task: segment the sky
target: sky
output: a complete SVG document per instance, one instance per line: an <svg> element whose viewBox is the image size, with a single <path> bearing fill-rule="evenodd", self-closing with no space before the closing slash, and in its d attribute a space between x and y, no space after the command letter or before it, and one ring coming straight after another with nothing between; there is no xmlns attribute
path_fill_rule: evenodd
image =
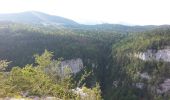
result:
<svg viewBox="0 0 170 100"><path fill-rule="evenodd" d="M79 23L86 24L91 24L108 23L119 24L140 25L155 25L170 24L170 0L0 0L0 13L15 13L27 11L37 11L44 12L48 14L60 16L71 19Z"/></svg>

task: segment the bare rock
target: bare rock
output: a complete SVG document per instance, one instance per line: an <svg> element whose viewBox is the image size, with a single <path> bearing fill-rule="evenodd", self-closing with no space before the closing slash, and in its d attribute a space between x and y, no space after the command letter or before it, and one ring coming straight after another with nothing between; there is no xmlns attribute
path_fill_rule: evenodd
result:
<svg viewBox="0 0 170 100"><path fill-rule="evenodd" d="M147 61L152 60L161 61L159 60L166 62L170 62L170 48L164 48L166 49L156 50L158 51L154 50L148 50L145 52L136 53L134 56L142 60Z"/></svg>
<svg viewBox="0 0 170 100"><path fill-rule="evenodd" d="M143 89L144 85L144 83L136 83L135 86L140 89Z"/></svg>
<svg viewBox="0 0 170 100"><path fill-rule="evenodd" d="M142 73L138 73L141 78L144 79L150 80L151 79L150 75L146 72Z"/></svg>
<svg viewBox="0 0 170 100"><path fill-rule="evenodd" d="M86 97L87 95L88 94L84 93L82 88L77 87L76 89L72 89L72 91L76 94L81 96L79 97Z"/></svg>
<svg viewBox="0 0 170 100"><path fill-rule="evenodd" d="M63 73L65 67L70 67L72 71L73 74L74 72L74 74L80 71L83 67L83 63L82 59L78 58L76 59L66 60L61 62L61 69Z"/></svg>
<svg viewBox="0 0 170 100"><path fill-rule="evenodd" d="M161 88L157 89L157 93L161 93L159 94L164 93L165 93L169 91L170 91L170 79L166 79L166 81L165 79L163 83L158 86Z"/></svg>

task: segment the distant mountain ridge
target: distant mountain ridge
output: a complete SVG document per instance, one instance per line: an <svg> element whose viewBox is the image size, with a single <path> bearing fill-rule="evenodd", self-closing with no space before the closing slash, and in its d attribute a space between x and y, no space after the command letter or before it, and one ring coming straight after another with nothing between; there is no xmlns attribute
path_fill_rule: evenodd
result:
<svg viewBox="0 0 170 100"><path fill-rule="evenodd" d="M19 23L34 24L50 25L77 25L78 23L74 21L63 17L51 15L46 14L41 12L33 11L28 11L26 12L18 13L4 14L0 14L0 21L10 21Z"/></svg>
<svg viewBox="0 0 170 100"><path fill-rule="evenodd" d="M111 24L107 23L91 25L83 24L78 23L74 21L73 20L58 16L52 15L51 15L44 13L36 11L26 11L28 12L14 13L4 14L0 14L0 21L1 23L4 22L6 23L9 22L25 24L35 25L52 26L56 28L58 28L64 30L61 28L68 28L72 30L72 29L81 30L93 30L104 31L102 30L123 33L140 32L141 32L157 28L158 26L153 25L139 26L141 25L132 26L120 24Z"/></svg>

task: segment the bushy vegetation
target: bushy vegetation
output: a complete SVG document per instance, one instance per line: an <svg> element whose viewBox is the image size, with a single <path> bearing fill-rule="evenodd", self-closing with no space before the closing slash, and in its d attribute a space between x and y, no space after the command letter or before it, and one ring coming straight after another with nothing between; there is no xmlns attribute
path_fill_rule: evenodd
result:
<svg viewBox="0 0 170 100"><path fill-rule="evenodd" d="M104 87L105 75L105 69L109 62L109 57L111 50L111 46L113 42L117 42L127 34L122 34L112 31L105 30L101 31L99 31L94 28L81 29L81 26L76 28L72 27L61 27L63 28L52 26L48 27L40 26L34 26L22 24L10 23L1 23L0 35L0 58L3 59L7 59L12 62L10 64L7 68L7 70L11 70L12 66L17 66L24 67L24 65L28 64L32 64L34 61L33 55L36 54L40 54L46 49L54 52L53 54L55 59L61 58L68 59L80 58L82 59L87 71L93 71L93 74L92 74L85 80L86 84L86 86L91 87L95 86L96 80L100 84L102 89ZM80 79L83 72L79 72L75 77L76 81Z"/></svg>
<svg viewBox="0 0 170 100"><path fill-rule="evenodd" d="M0 80L0 97L7 97L26 96L38 96L42 97L49 96L53 96L58 98L67 100L69 99L73 99L80 100L79 95L72 91L76 86L73 83L71 72L67 68L61 73L60 69L59 60L54 61L53 59L52 61L52 53L45 50L45 52L41 55L35 55L35 66L32 64L27 65L21 68L19 67L13 67L11 71L9 72L4 72L4 70L7 66L9 62L2 60L0 63L1 73ZM101 95L100 88L97 84L97 88L89 89L84 86L83 85L84 93L88 95L87 96L88 100L101 100Z"/></svg>
<svg viewBox="0 0 170 100"><path fill-rule="evenodd" d="M69 90L78 87L83 87L83 90L88 92L87 94L91 97L101 98L99 94L102 93L102 97L107 100L147 100L162 99L170 97L167 94L163 95L156 94L155 90L151 89L150 85L156 87L166 78L169 78L169 63L161 61L144 61L137 58L133 57L134 53L144 52L151 48L156 51L170 45L170 26L132 26L112 25L108 24L89 26L91 25L83 25L62 27L58 26L42 26L11 23L0 23L0 59L6 59L12 62L0 61L2 68L0 68L1 74L1 91L5 91L1 95L7 96L20 95L21 91L25 92L29 91L30 95L47 96L45 95L55 96L59 98L76 98L83 99L78 95L74 94ZM66 69L64 76L59 70L60 60L61 57L65 59L82 58L85 67L86 68L75 75L70 74L70 69ZM137 73L148 72L152 79L149 81L141 79ZM144 88L142 89L137 88L134 84L140 82L145 84ZM44 51L46 49L54 53ZM53 61L52 57L58 59ZM101 87L101 92L99 89L99 83ZM95 82L99 82L98 86ZM14 66L21 66L19 67L12 67Z"/></svg>
<svg viewBox="0 0 170 100"><path fill-rule="evenodd" d="M110 96L108 97L113 97L114 99L123 100L135 100L139 99L154 100L158 97L162 100L170 97L166 95L168 94L161 95L156 92L159 85L164 79L169 78L169 71L170 73L169 66L169 62L159 61L144 61L140 59L135 57L133 54L141 52L145 52L148 50L152 50L156 51L162 49L166 49L170 44L170 31L169 26L162 26L159 28L151 31L139 33L140 34L130 34L125 38L118 43L114 44L113 43L112 52L112 56L113 60L112 63L113 65L109 69L112 81L118 81L119 83L118 87L113 87L112 92L113 90L112 94L108 93ZM151 80L141 79L139 75L139 73L145 73L149 73ZM135 83L143 83L146 85L141 89L140 89L134 86ZM154 87L156 89L151 89Z"/></svg>

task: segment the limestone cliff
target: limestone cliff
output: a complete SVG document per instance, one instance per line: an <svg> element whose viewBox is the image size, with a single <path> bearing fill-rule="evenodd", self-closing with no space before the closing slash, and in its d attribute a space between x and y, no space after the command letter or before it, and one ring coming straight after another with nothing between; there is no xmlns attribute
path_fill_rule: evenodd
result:
<svg viewBox="0 0 170 100"><path fill-rule="evenodd" d="M68 67L71 68L72 73L74 73L74 74L80 71L83 67L83 63L82 59L78 58L76 59L66 60L61 62L61 70L63 73L64 69L64 68Z"/></svg>
<svg viewBox="0 0 170 100"><path fill-rule="evenodd" d="M136 53L135 56L136 57L145 61L153 60L160 61L160 60L166 62L170 62L170 49L168 46L167 48L158 50L148 50L145 52Z"/></svg>
<svg viewBox="0 0 170 100"><path fill-rule="evenodd" d="M167 47L166 47L163 49L156 50L152 49L150 49L145 52L140 52L135 54L134 56L144 61L153 61L151 60L158 61L162 61L166 63L169 63L170 61L170 46L169 46ZM165 79L156 86L154 87L155 86L151 86L155 88L153 89L156 89L156 93L160 94L167 93L170 91L170 78L168 77L162 76L162 79ZM147 72L142 72L144 73L139 73L137 74L141 77L140 78L148 80L148 81L152 79L152 75L151 77ZM135 85L137 86L135 87L137 87L142 89L144 84L145 85L147 85L143 83L139 83ZM167 64L167 67L170 67L170 65Z"/></svg>

